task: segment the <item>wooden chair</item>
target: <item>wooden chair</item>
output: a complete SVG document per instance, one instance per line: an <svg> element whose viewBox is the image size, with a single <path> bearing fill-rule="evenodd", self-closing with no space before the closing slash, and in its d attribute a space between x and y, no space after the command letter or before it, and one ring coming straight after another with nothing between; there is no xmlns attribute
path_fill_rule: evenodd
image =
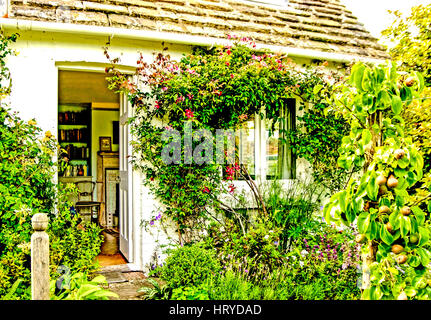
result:
<svg viewBox="0 0 431 320"><path fill-rule="evenodd" d="M78 191L78 200L75 205L76 210L80 213L82 209L90 209L91 221L93 221L93 212L97 210L97 217L96 221L100 224L100 220L101 218L100 214L101 206L101 202L97 201L94 201L93 196L94 190L97 183L90 180L86 181L81 181L74 183L77 187Z"/></svg>

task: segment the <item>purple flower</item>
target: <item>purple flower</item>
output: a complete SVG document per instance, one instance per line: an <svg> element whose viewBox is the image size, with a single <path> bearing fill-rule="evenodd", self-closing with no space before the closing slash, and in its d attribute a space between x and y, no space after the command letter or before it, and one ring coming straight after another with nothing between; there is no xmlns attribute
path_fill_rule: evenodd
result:
<svg viewBox="0 0 431 320"><path fill-rule="evenodd" d="M150 222L151 227L152 226L154 225L154 221L152 219Z"/></svg>

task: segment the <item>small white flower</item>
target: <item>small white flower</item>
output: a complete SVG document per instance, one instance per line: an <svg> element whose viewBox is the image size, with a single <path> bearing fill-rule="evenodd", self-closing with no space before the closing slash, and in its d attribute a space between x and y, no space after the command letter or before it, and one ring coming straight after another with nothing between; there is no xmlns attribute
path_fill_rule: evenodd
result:
<svg viewBox="0 0 431 320"><path fill-rule="evenodd" d="M304 248L304 250L302 250L300 254L302 255L300 256L304 256L308 254L308 250L307 252Z"/></svg>
<svg viewBox="0 0 431 320"><path fill-rule="evenodd" d="M265 235L264 239L267 240L269 239L269 235Z"/></svg>
<svg viewBox="0 0 431 320"><path fill-rule="evenodd" d="M304 264L303 261L299 261L300 268L301 266L302 268Z"/></svg>

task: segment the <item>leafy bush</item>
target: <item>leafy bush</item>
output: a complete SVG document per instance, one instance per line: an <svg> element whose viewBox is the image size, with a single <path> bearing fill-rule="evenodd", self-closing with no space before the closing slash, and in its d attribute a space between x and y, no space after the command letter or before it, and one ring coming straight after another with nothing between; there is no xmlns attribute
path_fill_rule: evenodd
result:
<svg viewBox="0 0 431 320"><path fill-rule="evenodd" d="M277 227L281 229L280 239L279 243L281 250L287 250L290 242L306 235L311 227L315 220L314 212L316 213L320 205L320 197L324 190L319 184L308 181L298 181L291 185L287 188L277 181L273 181L264 192L264 200L270 219Z"/></svg>
<svg viewBox="0 0 431 320"><path fill-rule="evenodd" d="M30 238L33 231L30 220L35 212L46 212L51 220L47 231L50 237L50 250L52 273L60 264L67 265L72 271L87 271L94 270L95 266L93 260L98 253L102 239L100 233L100 229L94 224L81 224L80 218L70 212L71 204L67 202L66 197L74 190L54 185L52 178L56 172L56 163L52 161L56 147L56 142L48 131L42 135L42 130L36 126L36 122L32 120L25 122L15 114L2 107L0 107L0 191L1 195L0 204L0 296L5 295L18 278L22 280L16 290L15 295L25 299L30 297L29 287L30 283ZM58 214L52 214L55 206Z"/></svg>
<svg viewBox="0 0 431 320"><path fill-rule="evenodd" d="M431 95L431 88L425 88L420 97L420 99L416 99L404 109L402 115L405 121L405 134L412 137L414 143L423 154L424 160L424 172L428 172L431 171L431 99L429 98Z"/></svg>
<svg viewBox="0 0 431 320"><path fill-rule="evenodd" d="M346 182L348 175L348 171L337 166L337 161L339 154L337 148L333 147L339 145L344 135L348 133L350 126L344 119L332 111L325 111L328 106L324 101L326 95L322 94L318 95L316 91L314 97L315 101L307 108L303 115L297 117L298 125L296 129L289 132L289 136L292 142L290 146L297 157L306 159L313 167L312 175L316 182L320 183L331 192L338 191Z"/></svg>
<svg viewBox="0 0 431 320"><path fill-rule="evenodd" d="M109 297L114 297L118 298L117 294L101 287L101 285L107 285L106 279L103 275L99 275L91 279L88 278L87 274L79 272L71 275L70 278L64 279L59 286L57 280L53 279L50 283L50 290L51 300L109 300Z"/></svg>
<svg viewBox="0 0 431 320"><path fill-rule="evenodd" d="M355 243L354 239L354 234L347 230L339 230L324 223L320 223L315 225L304 239L298 240L295 244L295 249L287 254L288 263L285 270L294 285L294 290L291 292L293 299L357 299L360 295L360 291L358 287L360 255L360 246Z"/></svg>
<svg viewBox="0 0 431 320"><path fill-rule="evenodd" d="M159 282L152 278L148 278L147 281L153 286L151 287L144 286L137 291L144 294L144 299L153 300L168 300L169 298L172 294L172 288L165 284L159 284Z"/></svg>
<svg viewBox="0 0 431 320"><path fill-rule="evenodd" d="M203 248L201 244L192 244L177 248L172 251L167 258L165 263L161 270L161 278L166 281L169 287L174 288L190 285L198 285L204 281L210 276L219 271L221 267L217 259L213 250Z"/></svg>
<svg viewBox="0 0 431 320"><path fill-rule="evenodd" d="M15 114L0 106L0 195L0 242L0 296L4 295L16 280L20 278L23 280L17 289L17 294L24 294L26 284L29 284L30 272L30 247L29 243L32 232L31 221L32 215L37 212L50 212L54 205L55 193L55 186L51 180L55 172L55 164L52 159L56 148L56 143L48 131L42 136L42 130L37 127L34 120L25 122Z"/></svg>
<svg viewBox="0 0 431 320"><path fill-rule="evenodd" d="M98 267L95 262L95 257L100 253L100 249L103 239L101 232L101 228L94 223L83 222L79 215L75 213L71 210L72 205L67 199L72 193L76 192L76 188L72 185L65 186L59 185L59 191L57 194L58 198L56 215L51 215L48 231L50 238L50 265L53 273L60 266L64 266L68 268L71 273L82 272L89 273L95 271Z"/></svg>
<svg viewBox="0 0 431 320"><path fill-rule="evenodd" d="M259 218L257 222L245 233L235 224L231 220L227 220L226 225L220 229L217 225L212 225L209 229L209 233L208 244L214 246L217 251L217 256L223 266L223 270L233 270L245 274L250 278L262 278L281 263L282 255L278 249L280 233L282 231L274 225L270 220Z"/></svg>
<svg viewBox="0 0 431 320"><path fill-rule="evenodd" d="M250 300L254 299L299 300L358 299L360 295L358 284L359 275L357 267L359 262L359 249L353 240L354 235L346 231L339 231L323 223L317 223L310 231L310 235L303 239L298 240L292 244L293 249L286 254L278 265L261 277L251 277L243 268L252 268L252 264L242 264L242 270L231 268L224 272L209 279L203 288L207 288L209 298L219 300Z"/></svg>
<svg viewBox="0 0 431 320"><path fill-rule="evenodd" d="M207 284L205 283L204 283L197 286L189 286L176 288L172 290L172 294L171 299L174 300L208 300L210 299L209 294L209 289Z"/></svg>

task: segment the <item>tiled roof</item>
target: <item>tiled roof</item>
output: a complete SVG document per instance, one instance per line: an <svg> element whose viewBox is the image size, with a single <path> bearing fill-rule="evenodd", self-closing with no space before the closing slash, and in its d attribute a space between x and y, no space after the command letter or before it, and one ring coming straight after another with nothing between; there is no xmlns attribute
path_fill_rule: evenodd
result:
<svg viewBox="0 0 431 320"><path fill-rule="evenodd" d="M203 36L214 38L226 38L227 33L254 38L255 42L286 47L307 49L373 58L387 58L384 48L370 34L351 12L337 0L289 0L286 7L266 6L248 1L220 0L169 0L155 1L133 0L94 0L90 1L72 0L11 0L9 18L70 23L156 31Z"/></svg>

